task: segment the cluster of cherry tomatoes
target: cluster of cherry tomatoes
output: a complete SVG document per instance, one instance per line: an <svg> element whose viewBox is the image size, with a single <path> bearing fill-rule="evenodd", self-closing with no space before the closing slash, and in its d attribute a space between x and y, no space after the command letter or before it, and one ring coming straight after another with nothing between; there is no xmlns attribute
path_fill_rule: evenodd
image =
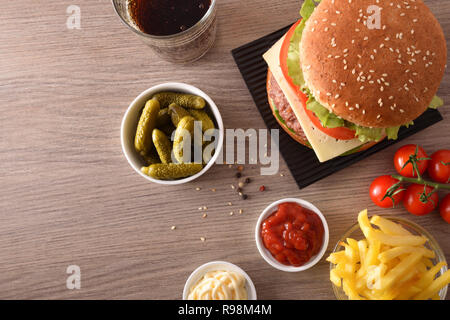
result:
<svg viewBox="0 0 450 320"><path fill-rule="evenodd" d="M384 175L377 178L373 181L370 187L370 196L372 200L377 206L385 208L392 207L401 202L408 212L415 215L422 216L432 212L435 208L439 207L439 211L443 219L450 224L450 193L446 194L440 202L437 190L450 190L450 150L446 149L442 149L435 152L429 157L423 148L419 146L410 144L402 147L397 150L394 156L394 165L398 175ZM427 174L432 181L424 179L423 174ZM410 183L406 188L405 183Z"/></svg>

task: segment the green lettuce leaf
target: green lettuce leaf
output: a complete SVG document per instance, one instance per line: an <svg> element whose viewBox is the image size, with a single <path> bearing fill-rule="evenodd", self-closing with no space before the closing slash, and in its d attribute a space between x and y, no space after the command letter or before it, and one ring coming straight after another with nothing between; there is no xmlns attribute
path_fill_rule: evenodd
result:
<svg viewBox="0 0 450 320"><path fill-rule="evenodd" d="M439 107L443 106L444 102L440 97L436 96L434 96L429 106L429 108L433 109L437 109Z"/></svg>
<svg viewBox="0 0 450 320"><path fill-rule="evenodd" d="M303 31L305 27L306 22L315 10L315 2L321 2L314 0L305 0L301 8L300 13L303 19L296 28L290 41L287 58L286 62L288 70L288 74L291 78L295 85L299 86L302 90L305 89L305 82L302 71L300 67L300 63L299 45L301 41Z"/></svg>
<svg viewBox="0 0 450 320"><path fill-rule="evenodd" d="M311 16L315 9L315 3L313 2L318 2L320 1L306 0L303 3L302 8L301 6L300 14L304 20L306 20Z"/></svg>
<svg viewBox="0 0 450 320"><path fill-rule="evenodd" d="M362 142L377 141L381 140L383 136L384 130L383 128L374 128L362 127L355 124L351 123L349 127L354 130L355 130L355 134L360 141Z"/></svg>
<svg viewBox="0 0 450 320"><path fill-rule="evenodd" d="M315 98L310 97L308 101L306 106L309 110L313 111L316 116L317 116L324 127L331 128L341 127L345 126L345 123L343 119L338 117L327 109L314 99Z"/></svg>
<svg viewBox="0 0 450 320"><path fill-rule="evenodd" d="M398 127L394 127L386 128L385 131L388 138L388 139L392 140L396 140L398 138L398 134L400 127L401 126L396 126Z"/></svg>
<svg viewBox="0 0 450 320"><path fill-rule="evenodd" d="M302 88L305 87L305 81L303 76L303 72L300 66L300 59L299 46L302 36L305 25L306 20L304 18L299 24L295 30L293 35L290 41L286 63L288 70L288 74L291 78L294 84Z"/></svg>

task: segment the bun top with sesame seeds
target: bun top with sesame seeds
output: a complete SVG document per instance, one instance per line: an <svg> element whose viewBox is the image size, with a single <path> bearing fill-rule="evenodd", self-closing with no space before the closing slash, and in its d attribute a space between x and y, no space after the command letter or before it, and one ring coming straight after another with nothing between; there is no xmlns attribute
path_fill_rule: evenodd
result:
<svg viewBox="0 0 450 320"><path fill-rule="evenodd" d="M307 86L318 101L332 112L346 120L361 126L381 128L394 127L409 123L414 120L426 110L438 88L443 76L447 58L447 50L443 32L437 20L422 0L322 0L306 23L300 46L300 61Z"/></svg>

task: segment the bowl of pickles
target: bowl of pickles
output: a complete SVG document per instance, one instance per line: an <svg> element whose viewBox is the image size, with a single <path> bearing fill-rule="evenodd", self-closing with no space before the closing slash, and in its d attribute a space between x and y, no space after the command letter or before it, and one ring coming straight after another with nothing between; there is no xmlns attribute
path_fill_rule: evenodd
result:
<svg viewBox="0 0 450 320"><path fill-rule="evenodd" d="M132 168L140 175L150 181L161 184L172 185L185 183L193 180L204 174L216 161L223 147L224 129L222 118L216 105L211 98L198 88L187 84L179 83L165 83L150 88L139 95L129 106L123 118L121 128L121 140L123 152Z"/></svg>

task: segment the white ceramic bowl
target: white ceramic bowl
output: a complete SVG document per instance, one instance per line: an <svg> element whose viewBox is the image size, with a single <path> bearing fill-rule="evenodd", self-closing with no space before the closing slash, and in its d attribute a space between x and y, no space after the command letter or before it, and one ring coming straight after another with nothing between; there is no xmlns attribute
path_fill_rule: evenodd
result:
<svg viewBox="0 0 450 320"><path fill-rule="evenodd" d="M131 166L139 175L148 180L159 184L170 185L174 185L186 183L195 179L202 175L214 164L222 149L224 136L224 128L221 115L216 105L211 98L198 88L187 84L171 82L172 83L164 83L150 88L141 93L129 106L123 118L121 128L121 141L123 153ZM207 103L206 109L208 107L212 114L220 132L217 147L211 159L200 172L192 176L176 180L157 180L142 173L141 169L143 162L140 156L134 149L134 139L138 122L140 117L140 113L146 102L156 93L162 91L170 91L193 94L204 98Z"/></svg>
<svg viewBox="0 0 450 320"><path fill-rule="evenodd" d="M187 300L191 288L208 272L220 270L227 271L232 271L237 273L243 275L246 280L246 288L248 295L248 300L257 300L257 296L255 287L251 279L246 272L239 267L231 263L222 261L214 261L202 265L192 272L192 273L187 280L183 292L183 300Z"/></svg>
<svg viewBox="0 0 450 320"><path fill-rule="evenodd" d="M295 198L285 198L277 201L269 205L261 214L257 222L255 230L255 238L257 247L259 252L266 262L275 268L287 272L298 272L306 270L312 267L320 261L327 249L329 240L329 231L327 222L320 210L310 203L304 200ZM286 202L293 202L298 204L305 208L315 212L320 218L323 224L324 230L323 244L318 254L312 257L308 262L303 265L298 267L285 265L277 261L272 255L269 250L266 249L264 245L260 234L262 222L277 210L278 205Z"/></svg>

